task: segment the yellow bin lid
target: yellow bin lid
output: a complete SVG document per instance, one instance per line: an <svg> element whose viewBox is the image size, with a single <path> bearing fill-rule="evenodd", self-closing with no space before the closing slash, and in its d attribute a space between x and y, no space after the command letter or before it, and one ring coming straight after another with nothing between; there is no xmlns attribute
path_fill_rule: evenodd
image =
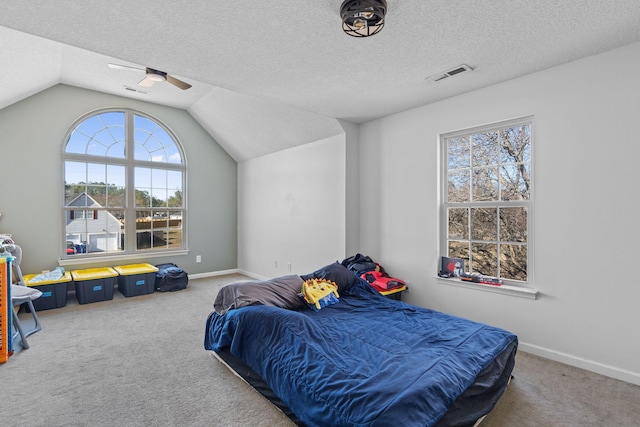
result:
<svg viewBox="0 0 640 427"><path fill-rule="evenodd" d="M379 291L379 293L386 296L394 293L404 291L407 289L406 285L404 285L401 287L386 291Z"/></svg>
<svg viewBox="0 0 640 427"><path fill-rule="evenodd" d="M55 284L69 282L72 280L71 275L67 270L63 276L58 279L50 280L46 280L31 282L32 279L40 274L28 274L23 277L25 283L28 287L32 287L44 285Z"/></svg>
<svg viewBox="0 0 640 427"><path fill-rule="evenodd" d="M121 266L115 266L114 270L121 275L132 275L158 272L159 268L149 264L143 263L141 264L133 264Z"/></svg>
<svg viewBox="0 0 640 427"><path fill-rule="evenodd" d="M99 268L93 268L81 270L72 270L71 274L74 281L78 281L91 280L112 277L116 277L118 274L113 268L109 267L101 267Z"/></svg>

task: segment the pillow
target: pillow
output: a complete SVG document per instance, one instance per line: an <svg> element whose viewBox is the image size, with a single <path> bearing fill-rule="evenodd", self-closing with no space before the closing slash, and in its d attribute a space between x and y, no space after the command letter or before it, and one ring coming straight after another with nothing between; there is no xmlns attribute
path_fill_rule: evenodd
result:
<svg viewBox="0 0 640 427"><path fill-rule="evenodd" d="M262 281L252 280L234 282L224 286L218 293L214 305L214 310L219 314L223 315L229 310L243 307L255 304L259 304L295 310L306 307L305 302L299 295L303 281L300 276L294 275L289 275Z"/></svg>
<svg viewBox="0 0 640 427"><path fill-rule="evenodd" d="M338 292L341 292L350 288L359 282L359 278L344 266L337 261L334 263L323 267L308 275L301 276L303 280L306 280L314 278L328 280L336 283L338 287Z"/></svg>

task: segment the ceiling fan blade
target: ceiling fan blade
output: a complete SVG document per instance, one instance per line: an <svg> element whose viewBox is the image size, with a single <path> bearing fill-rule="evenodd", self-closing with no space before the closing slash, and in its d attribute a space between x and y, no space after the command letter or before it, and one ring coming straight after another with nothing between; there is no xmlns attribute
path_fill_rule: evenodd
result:
<svg viewBox="0 0 640 427"><path fill-rule="evenodd" d="M170 75L166 75L166 81L183 90L189 89L193 86L189 84Z"/></svg>
<svg viewBox="0 0 640 427"><path fill-rule="evenodd" d="M142 68L135 67L118 64L109 63L108 66L113 69L124 70L128 70L140 72L145 72L146 70Z"/></svg>
<svg viewBox="0 0 640 427"><path fill-rule="evenodd" d="M148 74L145 78L138 83L138 86L147 87L152 87L153 85L156 81L150 78Z"/></svg>

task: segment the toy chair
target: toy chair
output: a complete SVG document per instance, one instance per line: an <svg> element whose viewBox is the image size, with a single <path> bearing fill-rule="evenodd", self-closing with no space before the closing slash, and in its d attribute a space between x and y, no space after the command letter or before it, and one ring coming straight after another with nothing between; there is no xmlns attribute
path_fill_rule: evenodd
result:
<svg viewBox="0 0 640 427"><path fill-rule="evenodd" d="M13 272L11 290L12 314L13 324L16 330L11 337L14 342L19 336L21 340L20 344L23 349L28 349L29 345L26 338L36 332L42 330L33 302L42 295L41 291L27 287L24 281L20 267L22 255L22 250L18 245L12 244L4 244L3 250L10 253L14 259L11 264ZM33 328L25 330L20 321L15 307L25 303L28 305L30 311L33 317L34 323Z"/></svg>

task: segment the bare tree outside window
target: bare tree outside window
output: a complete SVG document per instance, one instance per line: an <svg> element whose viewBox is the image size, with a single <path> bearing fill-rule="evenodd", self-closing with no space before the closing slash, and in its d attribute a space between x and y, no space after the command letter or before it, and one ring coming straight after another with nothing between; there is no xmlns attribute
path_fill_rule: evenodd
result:
<svg viewBox="0 0 640 427"><path fill-rule="evenodd" d="M466 271L518 282L529 282L529 238L529 220L531 205L532 122L530 118L457 133L442 137L445 162L444 181L446 185L443 195L443 224L446 224L444 256L466 259Z"/></svg>

